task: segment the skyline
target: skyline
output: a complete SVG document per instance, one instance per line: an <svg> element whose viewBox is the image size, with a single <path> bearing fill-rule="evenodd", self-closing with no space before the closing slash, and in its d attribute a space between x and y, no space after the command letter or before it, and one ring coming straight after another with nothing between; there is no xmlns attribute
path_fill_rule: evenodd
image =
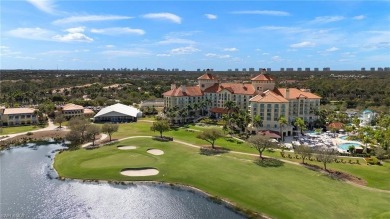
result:
<svg viewBox="0 0 390 219"><path fill-rule="evenodd" d="M40 0L28 0L26 1L2 1L0 9L1 15L1 69L92 69L115 68L175 68L191 70L211 68L215 70L268 67L272 69L289 68L317 68L329 67L333 70L359 70L363 67L389 67L390 60L390 2L383 1L367 2L345 1L340 2L262 1L239 2L233 1L158 1L139 2L135 1L89 1L83 2Z"/></svg>

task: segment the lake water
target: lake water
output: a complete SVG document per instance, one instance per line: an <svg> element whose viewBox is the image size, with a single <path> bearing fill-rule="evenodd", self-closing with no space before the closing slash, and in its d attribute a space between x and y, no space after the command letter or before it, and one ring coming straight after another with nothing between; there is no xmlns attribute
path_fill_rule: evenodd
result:
<svg viewBox="0 0 390 219"><path fill-rule="evenodd" d="M61 147L58 143L33 148L23 147L0 152L0 218L108 218L207 218L244 218L223 206L210 201L198 194L188 191L155 185L121 185L84 183L73 181L62 181L51 178L55 176L55 171L50 170L51 159L48 155L53 156L52 151Z"/></svg>

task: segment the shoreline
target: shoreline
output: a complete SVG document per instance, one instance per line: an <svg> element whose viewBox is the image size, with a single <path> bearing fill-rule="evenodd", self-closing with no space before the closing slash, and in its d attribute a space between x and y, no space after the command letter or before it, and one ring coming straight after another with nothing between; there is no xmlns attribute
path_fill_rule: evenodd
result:
<svg viewBox="0 0 390 219"><path fill-rule="evenodd" d="M50 159L51 159L49 170L55 173L57 175L51 178L62 181L71 181L85 183L92 183L103 184L101 183L109 184L129 186L144 185L163 186L167 188L179 189L183 191L187 191L195 193L217 204L223 205L223 206L236 213L247 218L271 219L272 218L259 212L254 211L241 207L236 204L218 196L214 196L207 192L193 186L175 182L156 181L150 180L152 181L140 180L141 181L133 180L126 180L122 181L114 180L92 179L82 179L66 177L61 176L57 171L54 166L55 159L57 154L69 149L65 148L63 149L59 149L54 152Z"/></svg>

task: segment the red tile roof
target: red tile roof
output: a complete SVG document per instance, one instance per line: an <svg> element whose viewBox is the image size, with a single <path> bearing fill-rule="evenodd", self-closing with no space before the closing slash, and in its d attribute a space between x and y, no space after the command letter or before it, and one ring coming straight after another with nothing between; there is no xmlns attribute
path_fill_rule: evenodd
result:
<svg viewBox="0 0 390 219"><path fill-rule="evenodd" d="M289 97L287 98L286 95L286 90L287 88L275 88L273 91L274 92L277 94L282 95L284 98L288 99L308 98L311 99L320 99L321 97L314 94L310 92L303 91L296 88L289 88Z"/></svg>
<svg viewBox="0 0 390 219"><path fill-rule="evenodd" d="M198 79L205 80L213 80L217 79L215 76L209 73L206 73L196 79L200 80Z"/></svg>
<svg viewBox="0 0 390 219"><path fill-rule="evenodd" d="M94 111L90 109L84 109L84 114L94 114Z"/></svg>
<svg viewBox="0 0 390 219"><path fill-rule="evenodd" d="M328 125L329 128L342 129L344 126L344 124L340 122L333 122Z"/></svg>
<svg viewBox="0 0 390 219"><path fill-rule="evenodd" d="M225 108L224 108L214 107L216 108L212 108L211 107L210 112L214 113L227 114L228 112L229 111Z"/></svg>
<svg viewBox="0 0 390 219"><path fill-rule="evenodd" d="M272 91L267 90L261 94L259 94L249 100L251 102L258 102L275 103L288 103L288 100L281 96L277 94Z"/></svg>
<svg viewBox="0 0 390 219"><path fill-rule="evenodd" d="M67 104L63 106L62 105L62 109L63 111L74 110L83 110L84 108L83 106L74 104L72 103L68 103L70 104Z"/></svg>
<svg viewBox="0 0 390 219"><path fill-rule="evenodd" d="M259 131L258 134L271 138L281 138L280 134L279 136L280 133L275 131L269 130L262 130L264 131Z"/></svg>
<svg viewBox="0 0 390 219"><path fill-rule="evenodd" d="M184 93L181 87L177 87L177 88L171 90L164 93L163 92L163 96L176 96L174 97L183 96L202 96L203 94L199 86L193 86L189 87L186 87Z"/></svg>
<svg viewBox="0 0 390 219"><path fill-rule="evenodd" d="M256 92L252 84L234 83L225 83L217 84L217 83L212 86L204 90L206 91L203 92L208 93L218 93L225 89L229 91L229 92L233 94L237 94L254 95Z"/></svg>
<svg viewBox="0 0 390 219"><path fill-rule="evenodd" d="M35 109L31 108L7 108L5 109L3 114L5 115L10 114L30 114L34 113Z"/></svg>
<svg viewBox="0 0 390 219"><path fill-rule="evenodd" d="M268 74L264 74L262 73L260 74L250 80L254 81L274 81L274 79Z"/></svg>

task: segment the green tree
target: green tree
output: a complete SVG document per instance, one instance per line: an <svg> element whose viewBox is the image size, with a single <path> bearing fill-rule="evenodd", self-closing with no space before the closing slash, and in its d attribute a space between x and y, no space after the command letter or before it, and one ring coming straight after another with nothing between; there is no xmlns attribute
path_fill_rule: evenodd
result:
<svg viewBox="0 0 390 219"><path fill-rule="evenodd" d="M59 128L62 128L62 123L66 121L65 116L64 118L63 114L58 112L58 113L55 114L55 118L54 122L57 123L59 123Z"/></svg>
<svg viewBox="0 0 390 219"><path fill-rule="evenodd" d="M307 128L306 127L305 123L303 119L299 117L298 116L295 120L294 125L300 130L301 134L302 136L303 134L303 130Z"/></svg>
<svg viewBox="0 0 390 219"><path fill-rule="evenodd" d="M323 163L325 171L326 169L327 171L327 165L328 163L332 163L336 158L337 157L337 153L334 150L330 149L323 148L316 151L316 156L319 161Z"/></svg>
<svg viewBox="0 0 390 219"><path fill-rule="evenodd" d="M151 131L158 131L160 134L161 139L163 137L162 134L165 131L169 131L170 127L169 122L167 120L161 119L163 120L159 120L155 122L153 122L152 126L150 128Z"/></svg>
<svg viewBox="0 0 390 219"><path fill-rule="evenodd" d="M306 145L300 145L296 147L295 146L294 152L300 155L302 159L302 164L304 164L306 158L310 158L313 152L313 150L310 146Z"/></svg>
<svg viewBox="0 0 390 219"><path fill-rule="evenodd" d="M216 140L224 136L222 132L218 129L214 128L210 129L205 130L197 135L197 138L204 140L210 143L212 148L215 149L215 147L214 145Z"/></svg>
<svg viewBox="0 0 390 219"><path fill-rule="evenodd" d="M247 141L251 146L252 147L256 149L259 153L259 157L262 159L264 159L262 155L265 149L268 149L275 148L277 145L273 142L269 140L271 139L267 137L262 135L252 135Z"/></svg>
<svg viewBox="0 0 390 219"><path fill-rule="evenodd" d="M92 140L92 144L93 146L95 145L95 141L98 134L99 135L101 131L100 126L93 124L89 125L86 129L86 131L85 135L86 139L91 140Z"/></svg>
<svg viewBox="0 0 390 219"><path fill-rule="evenodd" d="M279 117L278 121L280 130L281 138L282 142L284 142L284 136L283 131L285 126L287 126L288 122L285 116L284 117L283 115Z"/></svg>
<svg viewBox="0 0 390 219"><path fill-rule="evenodd" d="M70 119L68 123L68 127L72 130L80 133L82 139L81 142L84 142L85 140L85 133L87 128L90 124L90 122L84 118L82 117L74 117Z"/></svg>
<svg viewBox="0 0 390 219"><path fill-rule="evenodd" d="M258 128L262 126L263 122L261 117L259 116L261 115L257 115L253 117L252 122L253 127Z"/></svg>
<svg viewBox="0 0 390 219"><path fill-rule="evenodd" d="M110 142L112 139L112 135L113 133L118 131L119 127L119 125L117 124L110 123L106 123L102 126L102 130L100 130L104 133L107 133L109 136Z"/></svg>

